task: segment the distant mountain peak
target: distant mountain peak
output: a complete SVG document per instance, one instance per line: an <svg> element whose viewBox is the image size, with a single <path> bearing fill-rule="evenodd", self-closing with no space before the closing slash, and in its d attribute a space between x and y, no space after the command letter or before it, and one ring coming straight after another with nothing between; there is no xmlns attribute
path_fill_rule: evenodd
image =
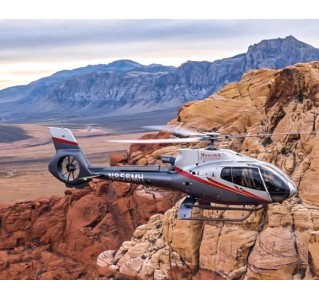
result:
<svg viewBox="0 0 319 300"><path fill-rule="evenodd" d="M300 41L293 36L291 35L289 35L284 38L284 39L297 41L300 42Z"/></svg>
<svg viewBox="0 0 319 300"><path fill-rule="evenodd" d="M289 35L284 38L266 39L263 40L258 43L249 46L248 51L252 51L259 48L266 47L273 48L277 48L283 45L294 47L297 45L298 46L304 48L304 47L309 48L314 48L314 47L310 45L299 40L293 36Z"/></svg>
<svg viewBox="0 0 319 300"><path fill-rule="evenodd" d="M293 36L291 35L289 35L284 38L281 39L286 42L290 42L302 44L306 45L310 47L314 47L306 43L299 40Z"/></svg>
<svg viewBox="0 0 319 300"><path fill-rule="evenodd" d="M311 45L301 41L295 38L294 36L290 35L288 36L287 37L283 39L283 43L290 43L293 47L293 45L296 46L296 45L301 48L317 49Z"/></svg>
<svg viewBox="0 0 319 300"><path fill-rule="evenodd" d="M118 68L127 67L142 67L143 65L134 61L126 59L121 59L123 60L117 60L112 62L107 65L110 67L120 67Z"/></svg>
<svg viewBox="0 0 319 300"><path fill-rule="evenodd" d="M318 60L319 54L319 49L300 41L293 36L289 35L284 38L279 38L264 40L256 44L250 46L245 56L246 58L246 62L245 71L253 69L267 68L276 69L280 69L284 67L298 63L307 62Z"/></svg>

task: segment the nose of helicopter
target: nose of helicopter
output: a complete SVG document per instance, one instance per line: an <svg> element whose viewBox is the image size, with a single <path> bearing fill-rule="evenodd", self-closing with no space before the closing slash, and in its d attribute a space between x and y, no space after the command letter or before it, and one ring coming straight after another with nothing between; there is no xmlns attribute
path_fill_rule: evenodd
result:
<svg viewBox="0 0 319 300"><path fill-rule="evenodd" d="M292 182L288 182L288 185L290 193L289 198L291 198L295 196L298 192L296 187L294 183Z"/></svg>

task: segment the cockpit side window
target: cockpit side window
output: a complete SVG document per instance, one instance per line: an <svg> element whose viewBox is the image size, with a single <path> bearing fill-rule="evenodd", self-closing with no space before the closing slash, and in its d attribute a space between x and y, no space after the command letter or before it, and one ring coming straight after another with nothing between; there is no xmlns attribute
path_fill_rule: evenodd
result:
<svg viewBox="0 0 319 300"><path fill-rule="evenodd" d="M261 168L261 172L265 183L269 193L271 196L273 200L280 201L287 199L289 195L290 191L288 185L278 176L275 173L265 169Z"/></svg>
<svg viewBox="0 0 319 300"><path fill-rule="evenodd" d="M221 178L227 181L232 182L235 184L249 188L259 190L265 191L265 188L262 180L258 170L257 168L245 167L226 167L222 169L221 174Z"/></svg>

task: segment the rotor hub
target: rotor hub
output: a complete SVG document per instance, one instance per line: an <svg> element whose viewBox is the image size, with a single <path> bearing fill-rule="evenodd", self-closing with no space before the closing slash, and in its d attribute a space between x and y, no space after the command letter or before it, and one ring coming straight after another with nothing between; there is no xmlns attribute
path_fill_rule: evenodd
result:
<svg viewBox="0 0 319 300"><path fill-rule="evenodd" d="M73 164L68 164L66 167L66 168L68 172L72 172L76 171L77 167Z"/></svg>

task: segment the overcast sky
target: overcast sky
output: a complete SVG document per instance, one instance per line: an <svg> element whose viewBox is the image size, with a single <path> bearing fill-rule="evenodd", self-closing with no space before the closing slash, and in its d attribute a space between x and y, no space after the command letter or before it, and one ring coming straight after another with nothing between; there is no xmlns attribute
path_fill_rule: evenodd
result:
<svg viewBox="0 0 319 300"><path fill-rule="evenodd" d="M20 84L25 84L63 69L71 69L92 64L104 64L121 59L130 59L143 64L157 63L178 66L189 59L199 61L206 60L211 61L236 55L247 51L249 45L260 42L262 39L281 38L291 35L302 41L319 48L319 20L283 19L188 19L112 19L81 19L77 18L67 19L36 19L32 17L25 19L20 17L11 19L0 19L0 89Z"/></svg>

